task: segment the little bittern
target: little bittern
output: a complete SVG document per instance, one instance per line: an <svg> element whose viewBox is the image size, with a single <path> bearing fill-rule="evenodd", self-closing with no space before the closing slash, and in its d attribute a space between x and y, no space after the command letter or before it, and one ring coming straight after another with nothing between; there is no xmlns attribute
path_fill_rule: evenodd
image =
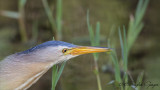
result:
<svg viewBox="0 0 160 90"><path fill-rule="evenodd" d="M22 90L27 89L33 84L38 81L39 78L45 73L54 65L80 55L90 53L103 52L110 51L110 49L109 48L97 47L81 46L75 45L61 41L50 41L43 43L25 51L24 51L10 55L0 62L0 90Z"/></svg>

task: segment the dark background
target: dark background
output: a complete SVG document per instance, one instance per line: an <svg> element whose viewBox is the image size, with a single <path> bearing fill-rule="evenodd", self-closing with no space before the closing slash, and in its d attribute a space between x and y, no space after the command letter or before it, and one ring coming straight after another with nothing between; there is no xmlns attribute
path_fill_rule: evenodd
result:
<svg viewBox="0 0 160 90"><path fill-rule="evenodd" d="M128 28L129 16L135 12L138 0L63 0L63 10L62 28L63 26L62 35L63 35L62 40L68 42L80 45L90 45L89 40L89 34L87 29L86 18L88 8L90 13L90 20L94 28L98 20L101 24L101 46L107 47L107 40L110 32L113 25L118 31L118 27L124 25ZM1 61L4 57L16 52L22 51L42 42L52 40L52 38L56 33L51 31L51 27L49 23L41 0L27 0L25 7L25 27L26 25L27 37L30 39L26 43L22 43L19 31L19 24L17 20L0 15L0 57ZM160 39L160 8L160 0L150 0L149 4L147 9L143 20L144 24L144 28L143 29L130 52L129 59L129 71L131 71L131 74L135 80L140 72L144 71L145 75L144 76L145 80L151 81L153 83L160 83L160 74L159 70L160 66L160 59L159 55L160 45L159 41ZM67 62L61 78L59 83L57 89L64 90L97 90L97 85L96 78L93 72L93 68L94 64L93 58L91 54L87 54L89 55L84 55L73 59ZM102 82L102 86L104 90L110 89L113 86L108 86L107 83L114 79L114 75L111 73L106 73L101 69L108 64L108 57L105 53L101 53L100 58L98 62L100 70L100 75ZM37 83L32 86L29 90L50 90L51 86L51 70L45 74ZM11 11L18 11L18 0L0 0L0 11L4 10ZM53 11L53 15L55 15L55 11L56 1L54 0L48 0L49 4ZM38 30L37 37L33 32L33 26L36 21L38 22ZM159 90L160 87L155 87L154 90ZM118 33L113 38L117 39Z"/></svg>

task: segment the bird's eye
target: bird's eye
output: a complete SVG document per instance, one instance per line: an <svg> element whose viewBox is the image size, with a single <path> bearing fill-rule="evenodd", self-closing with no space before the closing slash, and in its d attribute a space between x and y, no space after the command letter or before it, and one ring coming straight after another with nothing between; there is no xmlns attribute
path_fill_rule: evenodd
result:
<svg viewBox="0 0 160 90"><path fill-rule="evenodd" d="M65 48L61 51L64 53L68 51L67 50L69 49Z"/></svg>

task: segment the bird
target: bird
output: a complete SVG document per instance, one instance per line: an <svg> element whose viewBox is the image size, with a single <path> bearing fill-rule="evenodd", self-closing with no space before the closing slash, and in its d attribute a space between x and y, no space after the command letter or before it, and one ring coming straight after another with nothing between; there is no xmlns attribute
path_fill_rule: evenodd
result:
<svg viewBox="0 0 160 90"><path fill-rule="evenodd" d="M35 83L54 65L68 60L72 58L76 57L83 54L93 53L102 52L108 52L112 50L109 48L102 47L84 46L76 45L69 43L61 41L48 41L33 47L27 50L10 55L0 61L0 90L25 90L32 86Z"/></svg>

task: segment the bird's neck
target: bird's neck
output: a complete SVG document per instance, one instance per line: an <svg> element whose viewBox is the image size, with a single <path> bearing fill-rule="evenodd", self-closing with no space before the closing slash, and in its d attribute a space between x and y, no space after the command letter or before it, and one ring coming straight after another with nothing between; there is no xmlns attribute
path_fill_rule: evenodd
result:
<svg viewBox="0 0 160 90"><path fill-rule="evenodd" d="M29 78L26 78L24 82L22 83L24 84L19 85L16 89L18 90L25 89L29 88L31 85L38 81L41 76L42 78L42 75L46 73L53 65L53 63L38 63L34 64L30 64L30 66L26 69L30 69L31 70L26 72L28 72L28 75L25 75ZM22 78L24 78L23 76Z"/></svg>
<svg viewBox="0 0 160 90"><path fill-rule="evenodd" d="M6 86L10 86L9 90L12 90L16 88L18 90L24 89L29 87L37 81L44 73L48 71L48 69L52 67L52 66L57 63L55 62L49 62L51 61L45 62L39 62L35 60L34 62L35 57L29 55L27 56L28 55L20 56L16 56L16 54L12 55L8 57L1 62L0 63L0 81L1 85L0 86L0 90L3 88L5 89L9 87ZM38 57L40 58L36 58L38 59L42 59L42 57ZM31 58L34 61L30 62Z"/></svg>

